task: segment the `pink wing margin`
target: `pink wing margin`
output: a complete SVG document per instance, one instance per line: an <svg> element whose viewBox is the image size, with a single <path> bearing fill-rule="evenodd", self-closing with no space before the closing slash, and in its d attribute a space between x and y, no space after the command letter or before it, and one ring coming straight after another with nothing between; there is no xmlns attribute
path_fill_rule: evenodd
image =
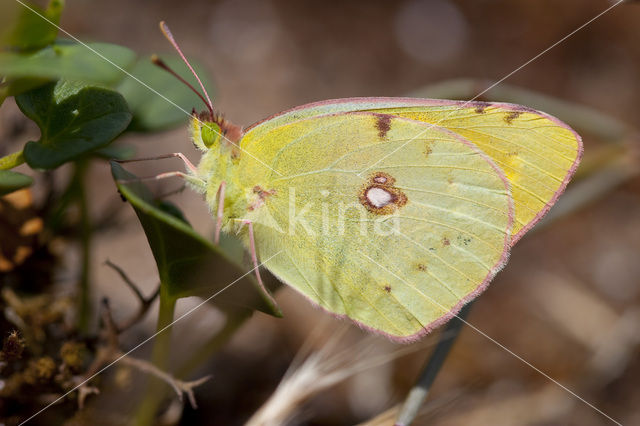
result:
<svg viewBox="0 0 640 426"><path fill-rule="evenodd" d="M578 133L568 125L557 118L541 111L517 104L494 102L462 101L401 97L356 97L352 98L333 99L310 103L292 108L270 116L250 126L244 131L248 132L269 121L291 115L295 116L296 112L302 113L300 119L309 118L315 115L304 116L304 111L318 109L318 116L333 112L330 107L334 106L338 108L342 105L351 104L349 108L342 110L341 112L365 111L371 109L391 107L433 106L484 107L497 107L506 111L534 113L543 117L557 125L570 131L576 139L577 145L576 158L559 186L552 197L542 210L512 238L511 247L515 244L545 216L563 192L575 173L583 156L583 144L582 139Z"/></svg>

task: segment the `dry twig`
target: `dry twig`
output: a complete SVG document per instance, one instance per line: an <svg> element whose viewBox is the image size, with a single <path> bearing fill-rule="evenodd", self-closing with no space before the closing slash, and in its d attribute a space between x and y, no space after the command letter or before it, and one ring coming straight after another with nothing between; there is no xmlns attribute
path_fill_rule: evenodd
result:
<svg viewBox="0 0 640 426"><path fill-rule="evenodd" d="M102 344L98 346L95 358L83 376L74 376L72 381L75 385L83 383L78 389L78 403L79 409L83 408L87 396L91 394L99 394L99 389L84 382L93 376L105 366L115 361L120 361L142 372L155 376L165 382L174 389L180 401L183 401L183 394L187 395L188 401L193 408L198 408L193 389L208 380L211 376L207 376L191 381L183 381L160 369L148 361L127 356L119 349L119 335L142 319L159 293L159 288L151 297L145 298L139 289L128 277L121 268L107 260L106 264L118 272L139 300L141 305L139 311L122 325L117 324L113 318L108 298L103 299L101 312L102 322L102 327L100 339Z"/></svg>

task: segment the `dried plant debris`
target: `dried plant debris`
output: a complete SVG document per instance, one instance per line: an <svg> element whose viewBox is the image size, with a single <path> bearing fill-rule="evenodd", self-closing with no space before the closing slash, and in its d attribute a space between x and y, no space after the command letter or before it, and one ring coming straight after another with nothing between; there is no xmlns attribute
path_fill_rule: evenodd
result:
<svg viewBox="0 0 640 426"><path fill-rule="evenodd" d="M0 244L0 272L7 272L24 263L27 258L33 254L37 245L38 238L43 229L43 220L37 214L33 206L33 201L30 189L23 189L4 196L0 198L0 233L2 237Z"/></svg>
<svg viewBox="0 0 640 426"><path fill-rule="evenodd" d="M147 360L132 357L120 348L120 335L142 319L157 296L157 291L145 298L135 284L127 278L126 282L140 302L140 308L127 319L118 324L113 319L108 300L104 299L100 309L101 325L95 335L81 335L72 321L68 321L69 312L74 312L75 306L71 298L41 294L34 296L24 296L7 287L2 290L0 301L0 327L10 327L5 333L0 352L0 424L19 424L44 407L51 405L52 415L68 419L73 418L78 411L84 409L94 395L98 395L103 382L97 376L106 367L116 361L127 367L160 379L175 391L178 402L187 401L195 409L196 403L193 389L208 380L208 376L192 381L183 381L160 369Z"/></svg>
<svg viewBox="0 0 640 426"><path fill-rule="evenodd" d="M13 330L4 340L1 353L0 351L0 361L5 363L14 361L20 359L24 350L24 339L21 338L17 330Z"/></svg>

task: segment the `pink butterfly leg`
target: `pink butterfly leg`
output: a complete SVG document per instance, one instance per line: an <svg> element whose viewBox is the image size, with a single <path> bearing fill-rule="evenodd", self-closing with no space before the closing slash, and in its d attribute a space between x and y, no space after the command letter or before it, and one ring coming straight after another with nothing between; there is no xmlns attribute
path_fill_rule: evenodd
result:
<svg viewBox="0 0 640 426"><path fill-rule="evenodd" d="M154 160L168 158L178 158L183 161L185 165L192 173L197 174L197 167L192 164L187 158L184 154L177 152L179 153L172 153L166 154L150 157L139 158L124 160L115 160L116 162L121 163L135 162L144 161Z"/></svg>
<svg viewBox="0 0 640 426"><path fill-rule="evenodd" d="M118 182L121 183L132 183L144 181L160 180L172 177L179 177L188 180L191 176L183 172L177 171L167 172L161 173L157 175L149 176L138 177L130 179L119 179Z"/></svg>
<svg viewBox="0 0 640 426"><path fill-rule="evenodd" d="M248 225L250 248L250 253L257 281L264 294L269 298L271 304L277 308L277 305L270 292L266 288L260 274L255 241L253 225L253 222L246 220L240 220L241 226ZM222 225L225 193L226 182L222 181L218 190L218 205L215 236L215 244L219 244L220 233Z"/></svg>
<svg viewBox="0 0 640 426"><path fill-rule="evenodd" d="M259 285L266 295L271 295L266 289L260 275L256 248L254 236L253 223L248 220L243 220L241 224L248 226L250 245L250 249L252 261L254 268L257 280ZM271 298L274 304L273 299Z"/></svg>
<svg viewBox="0 0 640 426"><path fill-rule="evenodd" d="M226 182L222 181L219 187L218 192L218 203L216 223L214 238L215 245L218 245L219 243L223 217Z"/></svg>

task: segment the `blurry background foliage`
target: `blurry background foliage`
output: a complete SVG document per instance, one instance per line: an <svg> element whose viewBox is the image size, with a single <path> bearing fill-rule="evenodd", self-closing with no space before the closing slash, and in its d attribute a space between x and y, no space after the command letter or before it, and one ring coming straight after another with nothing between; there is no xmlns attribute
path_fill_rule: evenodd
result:
<svg viewBox="0 0 640 426"><path fill-rule="evenodd" d="M454 1L440 0L296 2L292 0L101 2L43 1L31 7L88 45L84 47L13 0L0 3L0 283L1 289L0 422L17 424L118 356L239 277L248 269L246 255L235 239L226 237L219 248L211 245L213 222L200 196L180 191L180 182L141 184L119 164L104 161L182 151L195 162L198 155L188 140L184 124L192 108L203 109L201 101L169 75L149 64L149 52L170 52L156 25L166 19L220 109L235 123L248 124L283 109L315 100L353 96L416 96L463 99L473 97L611 5L605 0ZM624 424L640 424L640 355L640 184L638 160L640 79L640 4L631 1L616 7L479 98L519 103L556 115L577 129L585 140L585 157L574 181L544 222L514 248L509 265L475 304L468 321ZM335 323L287 288L278 291L278 308L249 275L145 346L35 419L34 424L124 424L134 418L141 424L266 424L275 419L296 424L390 424L439 334L404 349ZM606 424L606 419L476 332L464 327L415 424L528 424L539 423ZM141 177L183 167L176 159L127 166ZM169 386L145 379L148 374L172 384L178 393L197 400L198 410L172 393ZM193 84L187 69L172 53L160 56ZM215 94L206 70L213 70L221 88Z"/></svg>

